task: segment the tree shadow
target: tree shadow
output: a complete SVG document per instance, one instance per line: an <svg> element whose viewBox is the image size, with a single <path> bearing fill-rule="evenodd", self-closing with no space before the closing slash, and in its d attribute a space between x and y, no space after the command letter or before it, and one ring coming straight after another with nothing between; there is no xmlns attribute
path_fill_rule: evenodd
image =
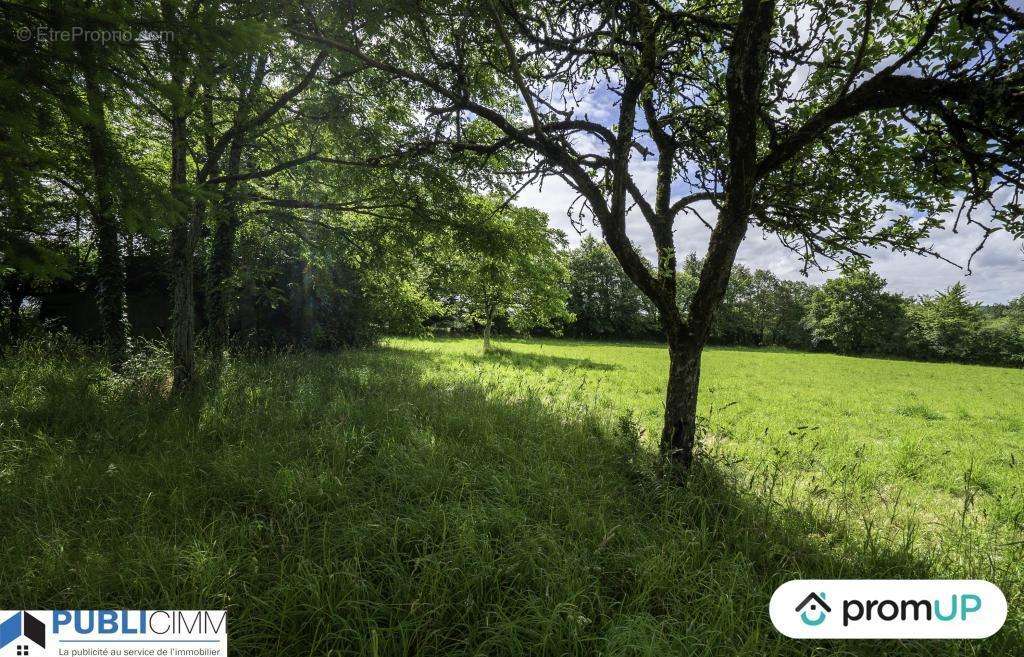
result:
<svg viewBox="0 0 1024 657"><path fill-rule="evenodd" d="M138 608L228 608L233 652L259 654L376 654L807 654L950 654L975 650L1011 655L1021 647L1020 634L1009 628L985 642L812 642L788 640L773 630L767 602L776 586L795 578L919 578L939 575L926 556L898 543L868 542L804 509L762 497L722 460L706 457L683 488L659 479L636 426L625 419L613 428L587 412L567 417L537 398L508 395L470 381L439 381L434 358L389 348L330 356L293 354L233 366L187 430L162 399L132 409L101 390L85 404L50 408L65 428L87 417L100 424L84 429L106 439L63 442L43 417L0 406L21 437L38 437L0 485L0 531L6 538L0 596L33 608ZM146 419L145 437L126 451L119 446L142 425L125 419L137 414ZM102 415L84 407L100 403Z"/></svg>
<svg viewBox="0 0 1024 657"><path fill-rule="evenodd" d="M508 366L518 369L543 370L549 368L553 368L565 370L585 370L606 371L620 369L615 365L599 362L586 358L576 358L516 351L493 346L488 352L473 354L460 354L459 359L476 365L495 364ZM440 359L443 355L390 346L386 349L392 349L408 354L413 357L422 357L430 359Z"/></svg>

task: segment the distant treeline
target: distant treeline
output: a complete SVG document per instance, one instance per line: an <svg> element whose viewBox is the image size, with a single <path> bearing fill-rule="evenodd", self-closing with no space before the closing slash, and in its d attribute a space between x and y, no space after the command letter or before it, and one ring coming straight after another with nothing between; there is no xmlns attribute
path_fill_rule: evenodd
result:
<svg viewBox="0 0 1024 657"><path fill-rule="evenodd" d="M855 267L819 286L799 281L782 280L771 272L734 265L725 299L715 318L710 342L721 345L750 346L778 346L796 349L829 351L843 354L892 356L924 360L938 360L1020 366L1024 361L1024 295L1006 304L985 305L970 302L963 284L916 299L885 290L885 279L863 267ZM566 336L606 339L658 339L661 334L655 310L622 272L609 248L589 237L568 253L569 289L568 309L576 318L564 326ZM696 286L701 263L692 253L683 261L678 296L683 309Z"/></svg>
<svg viewBox="0 0 1024 657"><path fill-rule="evenodd" d="M478 254L464 255L436 243L424 245L417 258L404 263L401 277L384 276L380 265L356 271L340 247L318 242L321 252L314 257L300 238L243 230L238 238L238 264L231 295L230 331L234 345L258 349L304 348L327 349L368 344L385 334L413 334L428 331L464 334L484 332L484 318L492 315L494 331L505 335L525 333L611 340L664 340L655 309L624 274L607 245L586 237L578 248L567 249L544 232L542 222L534 231L537 244L547 243L554 260L523 259L524 248L511 249L518 266ZM1005 304L983 305L969 301L963 284L917 299L887 291L884 279L865 268L853 268L821 285L781 279L771 272L735 265L725 299L714 320L710 342L720 345L771 346L852 354L1020 366L1024 363L1024 296ZM5 321L0 322L0 343L31 331L62 329L87 340L101 339L94 262L66 246L69 273L46 281L6 271L0 291ZM126 254L128 318L134 335L159 338L168 332L170 283L157 239L137 237ZM696 286L701 261L691 254L681 263L677 295L684 310ZM203 337L208 323L204 278L196 277L197 321ZM513 234L519 245L529 232L519 226ZM481 302L505 299L489 310ZM538 271L556 272L558 276L539 276ZM521 321L535 315L543 321Z"/></svg>

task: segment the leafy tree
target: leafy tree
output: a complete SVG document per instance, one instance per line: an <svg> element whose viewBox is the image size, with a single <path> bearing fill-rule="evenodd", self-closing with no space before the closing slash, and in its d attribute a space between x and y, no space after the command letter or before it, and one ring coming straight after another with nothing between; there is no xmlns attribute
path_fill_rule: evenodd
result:
<svg viewBox="0 0 1024 657"><path fill-rule="evenodd" d="M1023 320L1024 320L1024 295L1021 295L1010 301L1008 305L1008 309L1010 314Z"/></svg>
<svg viewBox="0 0 1024 657"><path fill-rule="evenodd" d="M805 283L781 280L768 270L752 270L734 263L726 291L712 324L709 340L714 343L756 346L763 345L781 345L793 347L807 347L810 339L804 321L812 287ZM681 308L686 309L686 305L698 287L703 260L689 253L679 274L677 294Z"/></svg>
<svg viewBox="0 0 1024 657"><path fill-rule="evenodd" d="M968 301L966 287L960 282L941 293L923 298L911 307L909 315L910 324L909 337L912 350L926 357L947 360L969 360L975 351L975 344L984 320L983 314L979 304Z"/></svg>
<svg viewBox="0 0 1024 657"><path fill-rule="evenodd" d="M389 5L378 21L352 22L350 12L307 3L293 30L297 38L347 54L418 89L423 95L422 120L433 136L430 143L443 152L527 152L532 160L526 171L561 176L580 194L587 217L593 219L625 272L658 309L671 353L661 448L681 472L692 462L701 353L725 294L737 251L751 224L776 235L813 265L821 258L844 260L868 247L929 252L926 239L962 191L971 209L990 199L998 206L989 228L1020 232L1020 206L1002 202L1004 190L1020 187L1024 153L1016 126L1024 112L1024 97L1019 92L1019 66L1024 57L1020 12L1003 2L900 3L749 0L711 4L699 0L674 4L634 0L619 3L540 1ZM675 219L707 200L718 209L698 283L683 313L677 301ZM650 230L658 261L650 268L626 231L627 210L635 205ZM630 163L636 156L654 159L657 175L652 195L636 182ZM603 123L581 111L578 99L587 95L616 114ZM461 129L468 115L495 128L468 133Z"/></svg>
<svg viewBox="0 0 1024 657"><path fill-rule="evenodd" d="M904 301L900 296L885 292L886 281L863 265L845 270L842 276L827 281L812 296L807 318L815 346L847 354L894 353L901 351L905 328Z"/></svg>
<svg viewBox="0 0 1024 657"><path fill-rule="evenodd" d="M772 296L770 326L766 338L761 343L797 348L809 348L811 344L811 335L805 320L815 287L802 281L780 280Z"/></svg>
<svg viewBox="0 0 1024 657"><path fill-rule="evenodd" d="M616 338L648 338L659 335L660 331L656 309L640 292L625 274L609 248L588 235L578 247L569 251L568 256L569 279L568 284L569 295L567 305L574 318L567 328L569 333L576 336Z"/></svg>
<svg viewBox="0 0 1024 657"><path fill-rule="evenodd" d="M721 344L753 344L753 311L749 302L753 284L753 274L748 268L734 263L730 275L730 280L709 332L709 341ZM689 312L688 302L698 289L703 260L690 253L684 260L677 285L677 298L681 310L684 314Z"/></svg>
<svg viewBox="0 0 1024 657"><path fill-rule="evenodd" d="M477 218L482 237L477 249L464 250L453 258L448 273L448 289L452 303L463 317L482 325L484 351L490 351L492 329L497 320L501 320L514 330L525 331L539 327L552 327L555 320L572 318L566 309L568 271L563 250L566 244L564 234L548 227L548 217L537 210L504 205L492 198L481 197L470 202L470 213Z"/></svg>
<svg viewBox="0 0 1024 657"><path fill-rule="evenodd" d="M988 320L983 323L972 338L973 347L972 360L998 365L1010 365L1019 367L1024 365L1024 319L1009 315L1002 317Z"/></svg>
<svg viewBox="0 0 1024 657"><path fill-rule="evenodd" d="M37 121L21 119L8 124L16 143L20 142L22 166L31 161L32 178L57 186L46 194L51 197L73 197L88 217L88 235L95 250L96 303L99 309L99 322L113 367L118 368L127 356L129 330L125 294L125 272L120 242L133 205L142 205L146 202L134 202L124 191L140 178L125 161L117 133L109 117L123 108L126 100L114 83L113 74L123 60L125 45L117 41L102 45L88 38L62 39L29 38L7 45L2 77L11 94L4 96L7 110L26 105L36 108L27 115ZM72 25L91 29L124 30L126 14L118 3L91 3L72 2L44 7L10 6L14 24L35 34L41 20L62 30ZM145 198L146 185L134 185L135 197Z"/></svg>

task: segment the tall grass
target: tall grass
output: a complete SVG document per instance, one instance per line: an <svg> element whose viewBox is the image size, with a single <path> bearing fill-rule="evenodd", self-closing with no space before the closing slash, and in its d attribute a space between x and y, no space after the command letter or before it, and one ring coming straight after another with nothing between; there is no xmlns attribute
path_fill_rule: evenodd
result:
<svg viewBox="0 0 1024 657"><path fill-rule="evenodd" d="M399 347L329 355L284 355L231 362L217 383L188 400L167 399L160 360L142 359L124 375L114 376L84 351L31 347L3 359L0 375L0 599L17 608L227 608L232 655L664 655L1015 654L1023 648L1018 594L1012 594L1010 622L995 638L974 642L797 642L777 635L768 618L767 603L774 587L791 578L981 576L1014 586L1021 564L1008 565L1009 547L972 560L923 552L902 520L869 516L878 527L866 532L851 507L807 497L784 459L743 468L728 449L709 440L703 464L685 488L663 484L653 473L644 417L601 402L572 378L583 366L613 381L614 368L576 358L557 359L434 353L424 344L402 343ZM976 546L977 532L965 520L964 535L947 534L951 544Z"/></svg>

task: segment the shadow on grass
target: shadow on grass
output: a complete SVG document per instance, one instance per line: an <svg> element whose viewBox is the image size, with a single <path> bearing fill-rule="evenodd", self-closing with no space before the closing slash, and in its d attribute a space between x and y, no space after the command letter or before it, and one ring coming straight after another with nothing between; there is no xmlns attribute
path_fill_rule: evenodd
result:
<svg viewBox="0 0 1024 657"><path fill-rule="evenodd" d="M975 643L796 642L777 635L768 618L768 599L776 586L795 577L933 577L932 566L904 545L862 544L809 513L767 502L709 457L684 489L655 478L628 421L609 428L592 416L563 417L536 399L508 398L467 381L428 383L423 375L438 364L428 357L390 349L329 356L295 355L232 364L197 409L124 393L116 385L81 385L83 373L57 367L35 383L31 369L0 368L9 401L0 403L4 465L0 479L0 532L4 537L0 597L27 608L228 608L232 653L245 655L340 654L734 655L873 654L1014 654L1020 647L1018 632ZM84 427L71 439L59 433L74 425ZM60 405L61 393L88 393Z"/></svg>
<svg viewBox="0 0 1024 657"><path fill-rule="evenodd" d="M457 359L478 365L485 364L499 364L521 369L540 370L551 368L570 370L574 369L606 371L620 369L615 365L602 363L586 358L577 358L516 351L494 347L485 353L459 354ZM396 346L391 346L386 349L406 354L411 358L421 358L437 360L445 357L445 355L433 353L428 353ZM527 344L539 344L535 342Z"/></svg>
<svg viewBox="0 0 1024 657"><path fill-rule="evenodd" d="M476 355L463 355L461 359L477 364L492 363L536 370L542 370L548 368L554 368L568 370L576 369L593 370L614 370L618 367L610 364L601 363L585 358L575 358L542 354L519 352L497 348L495 348L484 354Z"/></svg>

